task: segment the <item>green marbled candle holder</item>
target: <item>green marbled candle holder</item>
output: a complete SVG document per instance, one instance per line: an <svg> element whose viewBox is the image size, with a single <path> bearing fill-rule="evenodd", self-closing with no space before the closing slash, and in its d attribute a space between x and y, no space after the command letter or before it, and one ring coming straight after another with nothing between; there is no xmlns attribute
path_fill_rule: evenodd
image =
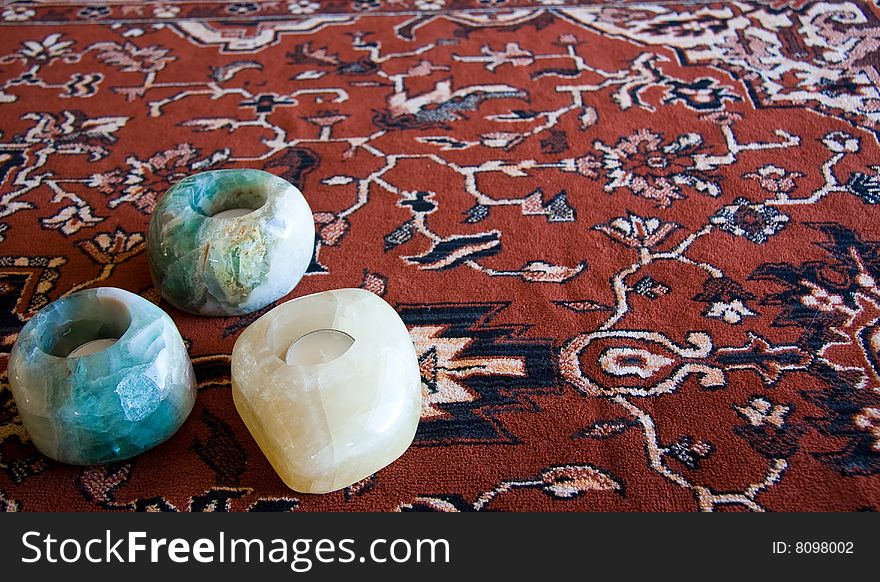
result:
<svg viewBox="0 0 880 582"><path fill-rule="evenodd" d="M204 172L187 177L170 188L159 201L152 215L147 241L151 272L156 286L167 301L182 310L199 315L222 316L246 314L258 310L288 294L305 274L314 250L315 228L312 212L300 191L284 179L263 171L230 169ZM216 216L226 211L239 208L251 211L243 216L228 218Z"/></svg>
<svg viewBox="0 0 880 582"><path fill-rule="evenodd" d="M19 413L32 441L45 455L62 462L80 465L111 462L130 458L165 441L180 427L191 411L195 400L195 380L189 356L176 326L166 313L138 295L117 288L97 288L74 293L42 308L22 329L12 349L8 367L10 384ZM99 339L117 339L116 343L100 351L76 357L68 357L78 346Z"/></svg>

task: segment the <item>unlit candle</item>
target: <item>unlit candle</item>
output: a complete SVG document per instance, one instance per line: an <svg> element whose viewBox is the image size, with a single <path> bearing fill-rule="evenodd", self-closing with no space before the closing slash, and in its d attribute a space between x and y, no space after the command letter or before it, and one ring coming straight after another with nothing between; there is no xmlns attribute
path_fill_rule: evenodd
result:
<svg viewBox="0 0 880 582"><path fill-rule="evenodd" d="M290 365L318 364L328 362L344 354L353 344L354 339L347 333L332 329L320 329L304 335L292 342L285 355L285 362Z"/></svg>
<svg viewBox="0 0 880 582"><path fill-rule="evenodd" d="M234 208L232 209L228 209L213 215L213 218L226 219L236 218L242 216L246 215L254 211L253 209L247 208Z"/></svg>
<svg viewBox="0 0 880 582"><path fill-rule="evenodd" d="M89 355L103 350L117 343L118 339L106 338L104 339L98 339L87 342L75 349L66 357L70 358L79 357Z"/></svg>

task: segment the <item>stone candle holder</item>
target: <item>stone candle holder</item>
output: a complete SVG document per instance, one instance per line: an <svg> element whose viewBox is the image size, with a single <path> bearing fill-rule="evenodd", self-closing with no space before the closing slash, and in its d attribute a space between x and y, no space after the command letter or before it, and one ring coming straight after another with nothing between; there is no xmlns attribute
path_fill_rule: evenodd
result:
<svg viewBox="0 0 880 582"><path fill-rule="evenodd" d="M314 250L315 226L311 210L299 190L283 179L262 170L230 170L206 171L187 177L170 188L158 202L151 219L147 242L152 277L163 298L176 307L194 314L217 316L239 315L256 311L289 293L301 279L309 264Z"/></svg>
<svg viewBox="0 0 880 582"><path fill-rule="evenodd" d="M421 412L421 379L417 356L407 328L392 307L376 295L360 289L341 289L300 297L272 309L249 326L236 341L232 354L232 389L235 406L255 440L283 481L291 488L302 493L324 493L344 488L388 465L404 453L413 440Z"/></svg>
<svg viewBox="0 0 880 582"><path fill-rule="evenodd" d="M135 294L117 288L97 288L74 293L43 308L23 327L13 347L8 365L10 386L22 421L36 447L47 456L62 462L79 465L112 462L130 458L165 441L180 427L192 409L195 398L195 384L192 366L180 334L169 316L150 302Z"/></svg>

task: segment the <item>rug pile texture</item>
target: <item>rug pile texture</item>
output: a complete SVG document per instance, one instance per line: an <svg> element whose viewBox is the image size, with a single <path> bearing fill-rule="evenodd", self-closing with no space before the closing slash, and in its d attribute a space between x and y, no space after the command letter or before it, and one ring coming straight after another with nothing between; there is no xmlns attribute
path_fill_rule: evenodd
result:
<svg viewBox="0 0 880 582"><path fill-rule="evenodd" d="M880 13L875 3L807 1L654 3L474 0L296 0L267 2L3 2L0 6L0 508L7 510L315 511L879 510L880 502ZM419 355L425 403L414 445L395 464L342 491L321 496L294 494L276 475L234 410L228 362L235 339L258 315L203 319L161 303L149 279L144 234L157 199L172 183L197 171L256 167L283 177L302 189L317 222L316 250L307 274L289 298L334 288L363 287L385 298L407 323ZM122 464L66 467L37 453L18 418L6 371L9 351L23 323L54 298L93 286L119 286L157 302L173 317L187 343L199 383L198 403L181 430L160 447Z"/></svg>

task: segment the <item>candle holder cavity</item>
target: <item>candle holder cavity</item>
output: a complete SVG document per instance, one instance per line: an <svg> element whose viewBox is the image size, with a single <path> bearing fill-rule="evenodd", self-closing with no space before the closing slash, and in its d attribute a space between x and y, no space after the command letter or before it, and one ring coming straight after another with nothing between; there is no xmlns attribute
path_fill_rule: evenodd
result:
<svg viewBox="0 0 880 582"><path fill-rule="evenodd" d="M192 366L181 336L170 317L155 305L138 295L117 288L98 288L78 292L58 300L40 310L21 330L11 352L8 369L10 385L22 421L36 447L47 456L62 462L79 465L106 463L130 458L159 444L175 433L190 413L195 399L195 384Z"/></svg>
<svg viewBox="0 0 880 582"><path fill-rule="evenodd" d="M302 493L323 493L344 488L390 464L407 450L414 437L421 412L422 399L421 378L416 353L408 330L394 309L379 297L362 289L340 289L301 297L279 305L256 320L239 337L232 351L232 387L234 403L243 421L278 474L289 487Z"/></svg>
<svg viewBox="0 0 880 582"><path fill-rule="evenodd" d="M288 294L304 275L313 254L315 238L315 224L309 205L299 190L284 179L263 171L230 169L204 172L187 177L170 188L157 204L150 222L147 244L152 277L163 298L176 307L194 314L217 316L240 315L258 310Z"/></svg>

